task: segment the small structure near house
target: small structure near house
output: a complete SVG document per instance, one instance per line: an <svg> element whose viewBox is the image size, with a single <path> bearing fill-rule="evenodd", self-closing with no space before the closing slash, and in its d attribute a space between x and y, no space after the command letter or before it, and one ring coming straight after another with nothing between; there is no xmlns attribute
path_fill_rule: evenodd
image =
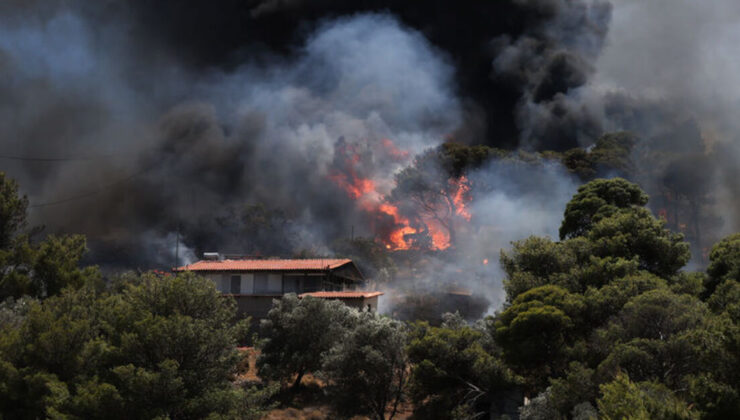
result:
<svg viewBox="0 0 740 420"><path fill-rule="evenodd" d="M365 279L355 264L349 259L236 259L224 258L216 253L204 253L204 260L173 269L177 272L192 271L212 280L223 294L235 298L239 314L250 316L256 319L265 318L272 305L273 299L278 298L287 293L295 293L302 297L308 295L320 298L341 300L349 306L377 310L378 298L383 292L369 292L360 290L365 284Z"/></svg>
<svg viewBox="0 0 740 420"><path fill-rule="evenodd" d="M324 299L335 300L339 300L343 302L348 306L361 310L377 311L379 296L383 295L383 292L375 291L321 291L317 292L302 293L299 297L310 296Z"/></svg>

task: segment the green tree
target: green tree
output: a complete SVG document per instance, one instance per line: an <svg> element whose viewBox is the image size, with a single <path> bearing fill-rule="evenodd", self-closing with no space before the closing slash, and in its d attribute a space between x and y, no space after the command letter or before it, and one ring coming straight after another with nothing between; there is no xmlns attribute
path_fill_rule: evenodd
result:
<svg viewBox="0 0 740 420"><path fill-rule="evenodd" d="M262 354L256 359L260 377L266 379L285 382L294 377L293 388L298 388L305 373L320 371L323 354L333 347L341 338L347 329L355 325L357 318L351 309L339 301L331 301L310 297L300 298L293 294L288 294L273 302L273 308L269 311L266 319L261 322L261 342L259 346Z"/></svg>
<svg viewBox="0 0 740 420"><path fill-rule="evenodd" d="M591 249L595 256L630 259L636 257L639 263L639 268L664 277L669 277L677 274L678 270L686 264L690 258L689 245L683 241L683 235L673 233L664 228L664 222L655 218L647 209L637 208L630 211L624 211L607 218L603 218L593 225L587 236L589 240L593 245Z"/></svg>
<svg viewBox="0 0 740 420"><path fill-rule="evenodd" d="M603 358L597 369L597 377L610 378L620 372L626 372L637 381L656 381L676 392L677 397L689 402L701 410L703 418L721 418L738 409L737 372L738 361L735 341L733 337L737 330L727 318L714 316L698 298L688 295L677 295L665 288L646 292L631 299L605 329L596 332L595 336L606 336Z"/></svg>
<svg viewBox="0 0 740 420"><path fill-rule="evenodd" d="M635 184L621 178L597 179L579 187L577 194L573 197L566 207L562 224L560 228L560 238L564 239L584 235L590 230L593 224L602 219L613 215L621 209L627 209L644 206L648 201L648 196Z"/></svg>
<svg viewBox="0 0 740 420"><path fill-rule="evenodd" d="M328 390L334 410L341 415L367 414L378 420L392 419L397 413L408 380L406 351L406 332L402 323L372 312L364 312L359 314L357 325L346 332L322 358L322 376L328 380Z"/></svg>
<svg viewBox="0 0 740 420"><path fill-rule="evenodd" d="M505 360L526 377L528 387L532 390L541 389L547 382L548 377L562 373L567 365L566 361L568 346L572 344L582 324L582 318L585 307L582 296L570 293L566 290L557 286L549 285L532 289L518 296L506 310L499 314L494 324L496 341L502 346Z"/></svg>
<svg viewBox="0 0 740 420"><path fill-rule="evenodd" d="M629 176L635 173L635 169L631 157L633 148L637 142L634 135L628 132L615 132L605 134L598 139L590 149L576 148L564 152L560 158L565 167L584 181L592 180L598 173L616 172L622 176Z"/></svg>
<svg viewBox="0 0 740 420"><path fill-rule="evenodd" d="M0 172L0 249L5 249L10 248L17 235L21 233L26 226L26 218L28 203L27 197L19 195L17 182L6 176L5 172Z"/></svg>
<svg viewBox="0 0 740 420"><path fill-rule="evenodd" d="M699 419L699 414L696 410L692 410L687 404L675 396L671 390L656 382L645 382L633 383L627 374L618 374L614 381L600 387L602 395L598 400L598 407L601 417L606 420L620 420L685 419Z"/></svg>
<svg viewBox="0 0 740 420"><path fill-rule="evenodd" d="M708 279L705 285L706 291L706 296L710 296L720 284L726 281L733 281L740 284L740 233L736 233L721 240L712 247L709 257L710 262L707 268Z"/></svg>
<svg viewBox="0 0 740 420"><path fill-rule="evenodd" d="M454 414L462 412L477 413L500 414L504 411L508 394L519 380L496 354L497 350L492 347L492 341L485 328L475 328L468 326L459 318L453 323L448 316L445 324L440 327L431 327L425 323L418 323L413 326L408 351L412 367L409 393L415 408L415 413L419 418L438 419L446 419L455 418Z"/></svg>
<svg viewBox="0 0 740 420"><path fill-rule="evenodd" d="M100 292L90 287L66 290L41 302L32 303L19 328L0 328L0 390L0 411L11 418L178 418L185 419L218 416L228 418L246 418L243 413L251 401L259 401L263 391L247 390L233 385L238 358L236 340L245 333L245 323L233 323L235 312L234 303L223 298L210 281L190 274L167 276L145 274L141 276L127 276L120 292ZM259 407L251 407L252 419L258 415Z"/></svg>
<svg viewBox="0 0 740 420"><path fill-rule="evenodd" d="M0 171L0 300L10 297L19 298L25 295L39 298L57 294L65 287L80 287L87 282L100 281L100 274L96 267L79 268L79 263L86 251L85 237L80 235L49 236L42 241L36 243L31 241L31 233L37 233L41 230L36 228L34 232L26 232L28 199L24 196L19 196L17 183Z"/></svg>

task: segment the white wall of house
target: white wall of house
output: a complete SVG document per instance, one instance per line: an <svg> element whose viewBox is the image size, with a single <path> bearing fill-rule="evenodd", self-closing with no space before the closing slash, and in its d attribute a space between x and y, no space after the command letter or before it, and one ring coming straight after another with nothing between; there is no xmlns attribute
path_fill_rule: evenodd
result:
<svg viewBox="0 0 740 420"><path fill-rule="evenodd" d="M253 286L254 280L254 273L246 273L241 275L241 294L252 294L254 290Z"/></svg>
<svg viewBox="0 0 740 420"><path fill-rule="evenodd" d="M213 281L217 290L223 293L225 289L224 288L224 286L228 284L223 280L223 275L219 274L206 274L205 277L210 280ZM226 290L228 290L227 286Z"/></svg>

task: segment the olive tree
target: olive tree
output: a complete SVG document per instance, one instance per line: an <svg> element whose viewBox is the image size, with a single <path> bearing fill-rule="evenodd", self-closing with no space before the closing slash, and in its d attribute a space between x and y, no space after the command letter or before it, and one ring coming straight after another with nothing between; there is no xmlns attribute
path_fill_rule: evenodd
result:
<svg viewBox="0 0 740 420"><path fill-rule="evenodd" d="M407 357L405 352L406 332L403 324L399 322L372 312L361 312L359 316L358 323L343 336L335 344L322 358L322 375L328 382L328 390L334 410L341 415L367 414L378 420L392 419L396 414L408 380Z"/></svg>
<svg viewBox="0 0 740 420"><path fill-rule="evenodd" d="M356 317L351 309L339 301L329 301L309 296L300 298L294 294L288 294L279 299L274 300L273 307L268 313L267 318L261 321L261 341L259 345L261 352L257 360L257 365L260 377L270 380L285 382L295 377L292 387L297 388L306 373L319 371L322 355L336 344L346 329L356 323Z"/></svg>

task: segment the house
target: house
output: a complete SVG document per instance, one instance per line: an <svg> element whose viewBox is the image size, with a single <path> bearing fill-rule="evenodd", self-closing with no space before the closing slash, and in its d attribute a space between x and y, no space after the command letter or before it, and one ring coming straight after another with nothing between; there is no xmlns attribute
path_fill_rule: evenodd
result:
<svg viewBox="0 0 740 420"><path fill-rule="evenodd" d="M278 298L287 293L295 293L301 296L313 296L319 298L340 300L352 307L377 310L378 298L383 292L370 292L361 290L365 285L365 279L355 264L349 259L229 259L215 253L205 253L204 259L195 263L175 268L176 272L193 271L213 281L219 291L228 296L235 297L239 314L251 316L256 319L264 318L272 306L273 299Z"/></svg>

